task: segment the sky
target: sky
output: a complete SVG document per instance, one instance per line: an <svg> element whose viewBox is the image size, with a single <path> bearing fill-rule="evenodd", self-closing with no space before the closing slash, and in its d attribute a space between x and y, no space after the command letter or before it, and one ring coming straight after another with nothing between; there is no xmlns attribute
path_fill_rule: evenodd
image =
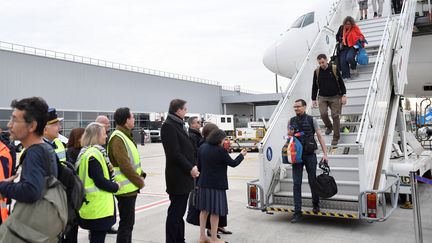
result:
<svg viewBox="0 0 432 243"><path fill-rule="evenodd" d="M181 74L215 81L228 86L240 85L242 89L268 93L275 91L275 74L266 69L262 63L262 58L267 47L274 43L296 18L305 13L311 1L268 0L264 1L250 0L220 0L216 1L198 0L177 1L121 0L123 1L101 0L48 1L47 0L0 1L0 41L7 42L100 59L136 66ZM289 80L279 77L279 84L284 90Z"/></svg>

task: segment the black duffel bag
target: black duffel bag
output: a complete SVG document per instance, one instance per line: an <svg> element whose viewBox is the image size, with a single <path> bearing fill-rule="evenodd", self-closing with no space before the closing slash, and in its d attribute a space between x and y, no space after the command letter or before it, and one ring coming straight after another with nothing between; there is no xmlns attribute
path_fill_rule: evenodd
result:
<svg viewBox="0 0 432 243"><path fill-rule="evenodd" d="M315 192L322 198L330 198L336 194L338 193L337 185L334 178L330 175L330 168L327 161L320 160L319 164L319 168L323 170L323 172L321 175L317 176L316 181L314 188Z"/></svg>

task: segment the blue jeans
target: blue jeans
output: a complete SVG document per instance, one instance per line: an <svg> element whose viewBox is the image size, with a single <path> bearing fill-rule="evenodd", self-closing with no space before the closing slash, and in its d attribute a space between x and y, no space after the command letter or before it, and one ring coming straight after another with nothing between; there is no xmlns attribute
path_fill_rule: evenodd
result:
<svg viewBox="0 0 432 243"><path fill-rule="evenodd" d="M303 163L297 164L292 164L293 174L293 181L294 203L295 213L297 214L301 213L302 203L301 188L302 182L303 166L305 166L308 176L308 182L311 189L313 206L318 208L319 204L319 197L314 191L314 185L316 181L316 177L317 159L316 154L309 155L303 155L302 157Z"/></svg>
<svg viewBox="0 0 432 243"><path fill-rule="evenodd" d="M357 50L353 47L347 48L349 47L345 47L342 51L341 49L339 56L340 60L340 65L342 73L342 78L350 78L350 66L352 70L355 70L357 66L357 62L356 62L355 58L357 54Z"/></svg>

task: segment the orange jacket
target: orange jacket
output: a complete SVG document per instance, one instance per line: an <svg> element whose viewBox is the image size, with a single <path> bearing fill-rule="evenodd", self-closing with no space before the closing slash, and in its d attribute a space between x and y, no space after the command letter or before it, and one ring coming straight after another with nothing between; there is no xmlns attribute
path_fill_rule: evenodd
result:
<svg viewBox="0 0 432 243"><path fill-rule="evenodd" d="M346 46L350 47L354 46L359 39L363 40L365 39L358 26L356 25L354 25L350 28L344 28L343 31L343 45Z"/></svg>
<svg viewBox="0 0 432 243"><path fill-rule="evenodd" d="M0 161L0 181L1 181L11 176L13 163L9 148L2 142L0 142L0 157L5 157L8 161L8 171L5 173L3 166L3 165ZM0 210L1 222L5 222L9 214L7 207L7 198L1 198L0 201Z"/></svg>

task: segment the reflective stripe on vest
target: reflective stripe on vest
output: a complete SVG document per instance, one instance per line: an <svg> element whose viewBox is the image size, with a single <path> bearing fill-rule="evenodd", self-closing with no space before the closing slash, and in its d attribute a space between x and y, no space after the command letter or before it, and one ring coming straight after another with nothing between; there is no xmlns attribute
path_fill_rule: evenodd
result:
<svg viewBox="0 0 432 243"><path fill-rule="evenodd" d="M62 142L57 138L56 137L53 141L56 146L56 149L54 150L58 157L60 162L65 162L66 160L66 150Z"/></svg>
<svg viewBox="0 0 432 243"><path fill-rule="evenodd" d="M0 142L0 157L5 157L8 161L8 165L9 167L7 172L6 177L10 177L11 176L13 163L9 148L2 142ZM8 209L7 208L7 198L2 198L0 201L0 215L2 222L5 222L8 217L9 213ZM0 162L0 181L3 181L5 178L5 173L2 162L1 164Z"/></svg>
<svg viewBox="0 0 432 243"><path fill-rule="evenodd" d="M110 180L109 170L104 157L102 153L98 149L94 147L89 147L84 153L81 158L80 163L78 170L78 174L84 185L86 198L87 203L86 201L82 206L79 212L80 217L84 219L98 219L114 215L114 202L113 193L102 190L97 188L92 178L89 177L89 172L88 170L90 157L94 157L101 165L104 177L106 180Z"/></svg>
<svg viewBox="0 0 432 243"><path fill-rule="evenodd" d="M120 131L116 130L110 135L110 140L115 136L121 138L127 150L130 164L132 165L138 175L141 175L142 173L141 165L138 150L133 141ZM129 181L127 177L121 172L119 167L114 167L114 178L116 182L117 182L122 186L119 191L116 192L115 195L119 195L132 192L139 190L139 188Z"/></svg>

